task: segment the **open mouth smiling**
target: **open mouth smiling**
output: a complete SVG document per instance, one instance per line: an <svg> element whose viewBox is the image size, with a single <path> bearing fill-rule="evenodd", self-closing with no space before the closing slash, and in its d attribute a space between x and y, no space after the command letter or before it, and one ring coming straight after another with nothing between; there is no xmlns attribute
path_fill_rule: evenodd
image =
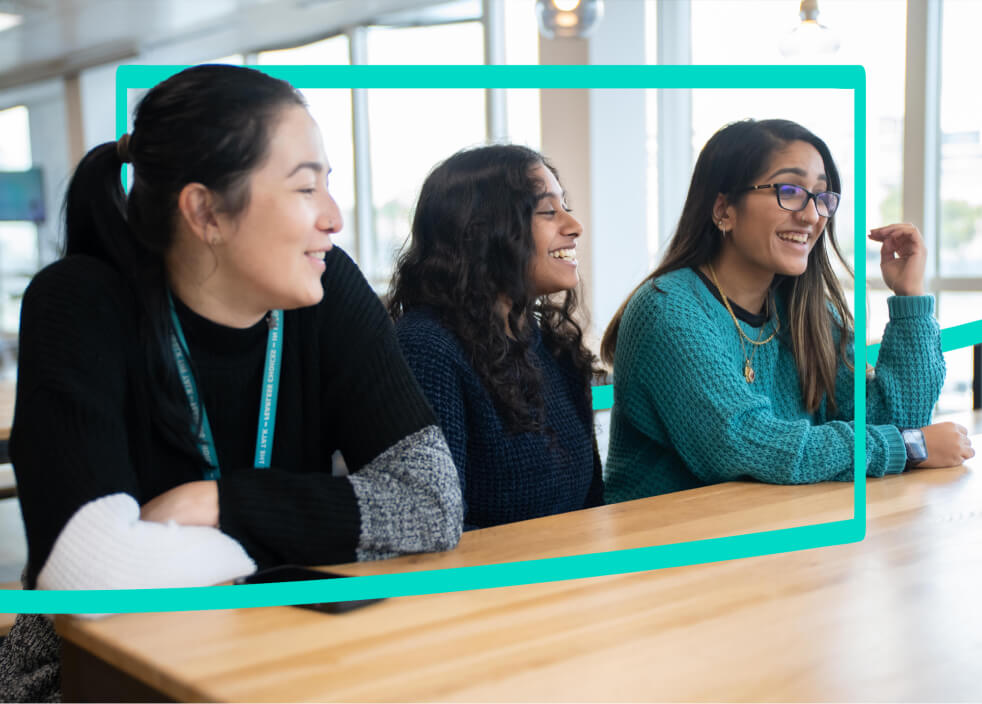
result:
<svg viewBox="0 0 982 704"><path fill-rule="evenodd" d="M805 232L791 231L785 232L778 232L777 235L782 240L798 244L807 244L809 240L809 234Z"/></svg>
<svg viewBox="0 0 982 704"><path fill-rule="evenodd" d="M553 258L568 262L569 263L576 264L577 261L575 247L569 247L550 251L549 256Z"/></svg>

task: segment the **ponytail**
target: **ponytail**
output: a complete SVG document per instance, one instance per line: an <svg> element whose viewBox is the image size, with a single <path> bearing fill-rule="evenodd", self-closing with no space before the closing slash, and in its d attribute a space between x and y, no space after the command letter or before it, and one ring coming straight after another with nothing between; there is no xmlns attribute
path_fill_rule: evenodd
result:
<svg viewBox="0 0 982 704"><path fill-rule="evenodd" d="M231 217L243 211L249 202L249 175L267 159L273 127L286 107L306 105L303 99L290 84L253 69L223 65L202 65L183 70L150 89L137 106L131 134L95 147L80 161L68 189L64 206L66 255L87 255L100 259L119 272L132 291L136 309L137 329L144 368L137 382L148 402L150 431L161 434L176 450L201 460L191 432L191 414L170 349L171 321L168 302L165 257L173 242L178 214L177 202L180 192L189 183L201 183L222 201L224 211ZM124 192L121 176L122 163L132 163L133 181L128 197Z"/></svg>
<svg viewBox="0 0 982 704"><path fill-rule="evenodd" d="M83 254L101 259L124 272L134 257L132 245L133 240L125 216L126 201L120 178L121 161L114 142L107 142L92 149L80 162L69 185L64 203L65 233L65 255Z"/></svg>
<svg viewBox="0 0 982 704"><path fill-rule="evenodd" d="M128 201L121 182L122 157L117 142L108 142L95 147L81 160L69 184L64 202L65 256L84 255L101 260L118 272L133 294L137 312L137 334L142 354L143 373L134 381L143 397L150 399L148 427L155 427L169 444L182 453L197 461L201 458L190 433L191 416L187 401L179 386L177 372L170 350L171 323L166 302L166 279L162 254L151 251L130 227L126 213Z"/></svg>

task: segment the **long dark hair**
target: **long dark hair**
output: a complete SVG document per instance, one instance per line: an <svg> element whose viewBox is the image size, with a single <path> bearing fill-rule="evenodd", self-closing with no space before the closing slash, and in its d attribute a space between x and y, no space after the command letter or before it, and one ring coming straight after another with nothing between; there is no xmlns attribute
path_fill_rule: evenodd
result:
<svg viewBox="0 0 982 704"><path fill-rule="evenodd" d="M803 141L815 147L823 161L830 191L841 192L840 176L827 145L809 130L791 120L771 119L739 121L725 126L715 133L700 152L677 229L660 264L627 298L608 325L602 341L601 354L606 363L613 365L619 327L627 303L640 288L668 272L689 267L696 268L714 260L723 245L719 230L713 221L713 208L719 194L724 194L729 204L737 204L745 195L738 192L761 176L774 154L793 141ZM828 250L832 249L851 277L852 271L842 255L835 238L834 216L827 221L824 235L820 236L809 254L806 271L798 277L785 277L776 285L787 304L791 346L800 378L802 396L809 411L816 412L824 397L833 411L837 355L832 330L835 325L840 334L838 354L851 369L848 351L854 325L838 278L832 267ZM828 310L831 303L835 316Z"/></svg>
<svg viewBox="0 0 982 704"><path fill-rule="evenodd" d="M462 150L435 167L422 186L414 216L411 235L397 263L388 304L390 314L396 319L410 309L425 305L435 310L444 324L457 335L470 362L487 389L505 425L511 432L542 431L542 376L530 353L533 323L537 322L546 347L557 359L569 361L582 383L586 395L596 358L583 344L583 329L574 317L579 300L575 289L550 296L534 296L529 283L529 268L536 249L531 229L534 209L545 187L530 174L539 163L557 173L540 153L518 145L492 145ZM501 314L500 302L503 298L511 302L504 319Z"/></svg>
<svg viewBox="0 0 982 704"><path fill-rule="evenodd" d="M151 400L147 407L158 430L172 446L194 458L199 456L191 434L188 402L179 384L169 345L170 325L164 257L172 243L178 215L177 200L185 184L202 183L216 195L223 211L233 217L243 211L249 202L249 174L267 159L272 130L284 107L306 103L289 84L252 69L222 65L202 65L183 70L150 89L136 108L132 134L118 142L107 142L92 149L77 166L64 201L65 255L88 255L103 260L117 270L132 289L138 309L138 334L146 373L144 381ZM123 158L132 163L133 181L128 197L120 181Z"/></svg>

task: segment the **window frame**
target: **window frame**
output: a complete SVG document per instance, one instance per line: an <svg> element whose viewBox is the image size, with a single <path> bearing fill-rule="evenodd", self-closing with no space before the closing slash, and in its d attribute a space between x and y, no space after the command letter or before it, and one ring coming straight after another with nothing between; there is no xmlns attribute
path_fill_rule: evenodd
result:
<svg viewBox="0 0 982 704"><path fill-rule="evenodd" d="M377 259L377 236L374 209L368 91L362 88L351 88L354 171L354 190L353 257L372 285L381 293L389 282L379 279L384 267ZM480 14L444 21L380 24L369 21L346 27L343 31L334 30L321 37L305 40L300 46L340 35L347 36L349 51L350 66L368 65L368 30L374 26L399 27L432 26L480 21L484 40L484 65L505 64L505 0L482 0ZM490 142L503 139L509 129L506 90L486 88L485 92L485 139ZM259 49L244 54L244 64L249 65L257 63L258 54L269 49L292 48L279 46Z"/></svg>

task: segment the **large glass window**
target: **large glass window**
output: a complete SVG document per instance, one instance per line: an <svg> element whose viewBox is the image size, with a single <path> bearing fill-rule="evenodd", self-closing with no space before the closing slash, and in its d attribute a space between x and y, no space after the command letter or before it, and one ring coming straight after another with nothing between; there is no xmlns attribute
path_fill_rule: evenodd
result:
<svg viewBox="0 0 982 704"><path fill-rule="evenodd" d="M662 209L658 194L660 175L658 165L658 90L645 90L645 145L647 161L647 212L646 235L648 255L648 271L653 270L657 267L661 251L667 243L659 240L659 222L662 215ZM657 13L654 6L649 5L644 14L645 30L645 63L654 65L658 63L658 30ZM688 174L672 174L673 178L687 180ZM675 212L669 218L676 223L680 213Z"/></svg>
<svg viewBox="0 0 982 704"><path fill-rule="evenodd" d="M368 117L371 145L371 165L375 235L374 250L368 258L371 269L365 273L373 284L382 290L388 283L397 253L409 234L412 209L423 181L433 166L462 148L486 141L485 91L478 89L373 89L368 91ZM404 28L370 27L368 33L368 63L375 64L480 64L484 63L483 30L480 22L465 22L444 25Z"/></svg>
<svg viewBox="0 0 982 704"><path fill-rule="evenodd" d="M978 63L979 53L977 31L982 21L982 3L948 0L943 6L942 37L941 47L942 61L940 120L941 138L940 191L940 271L942 276L979 278L982 289L982 91L978 90L979 82Z"/></svg>
<svg viewBox="0 0 982 704"><path fill-rule="evenodd" d="M37 228L34 222L0 221L0 370L11 369L16 347L16 336L19 325L20 305L24 289L38 267L38 251ZM19 106L0 111L0 171L24 171L32 166L28 112L26 107ZM46 209L48 218L57 217L57 206L48 202Z"/></svg>
<svg viewBox="0 0 982 704"><path fill-rule="evenodd" d="M535 65L539 63L539 51L537 22L535 12L535 0L508 0L504 3L505 23L505 63L511 65ZM523 144L538 151L541 147L541 135L540 94L539 89L506 89L507 121L507 140L512 143Z"/></svg>
<svg viewBox="0 0 982 704"><path fill-rule="evenodd" d="M938 208L939 219L937 271L934 278L938 296L939 320L944 327L982 320L982 177L982 94L978 89L978 42L976 29L982 21L982 3L964 0L946 0L942 6L941 67L941 94L939 111L940 149ZM972 350L968 348L947 353L948 366L946 381L939 408L945 410L964 410L971 407Z"/></svg>

